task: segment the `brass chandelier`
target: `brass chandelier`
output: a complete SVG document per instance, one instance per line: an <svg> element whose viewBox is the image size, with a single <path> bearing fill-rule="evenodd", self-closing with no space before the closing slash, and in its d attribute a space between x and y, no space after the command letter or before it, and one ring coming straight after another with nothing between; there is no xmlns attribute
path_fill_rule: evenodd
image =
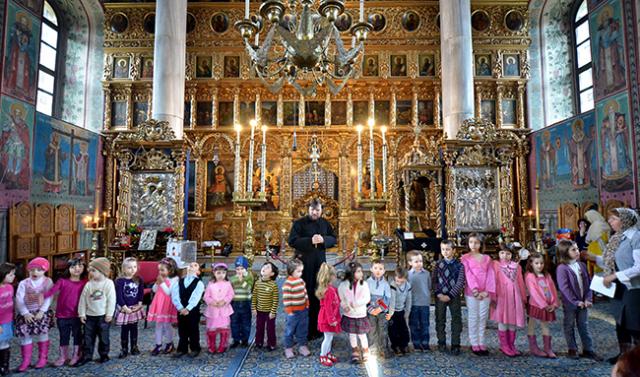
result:
<svg viewBox="0 0 640 377"><path fill-rule="evenodd" d="M355 71L356 60L364 51L364 42L373 26L364 20L364 2L360 0L360 19L351 28L352 41L350 49L345 47L335 22L344 10L344 0L320 0L316 10L313 7L317 0L268 0L263 2L259 9L259 15L250 18L249 9L249 0L245 0L245 18L234 25L242 37L251 62L251 68L268 89L274 93L279 92L286 83L292 84L303 96L315 96L318 87L326 83L331 93L336 94L341 90ZM268 23L265 37L260 44L259 34L264 20Z"/></svg>

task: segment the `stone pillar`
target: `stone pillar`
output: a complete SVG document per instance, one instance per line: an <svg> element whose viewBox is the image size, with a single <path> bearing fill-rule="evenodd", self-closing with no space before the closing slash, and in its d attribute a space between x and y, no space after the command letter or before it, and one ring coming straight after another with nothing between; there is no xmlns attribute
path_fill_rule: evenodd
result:
<svg viewBox="0 0 640 377"><path fill-rule="evenodd" d="M473 54L472 49L471 22L470 0L445 0L439 2L440 8L441 40L442 84L443 127L448 139L455 139L459 128L463 121L474 116L473 76L472 63Z"/></svg>
<svg viewBox="0 0 640 377"><path fill-rule="evenodd" d="M186 27L187 0L157 0L156 6L154 54L153 95L152 118L162 121L168 121L177 139L183 139L184 94L185 90Z"/></svg>

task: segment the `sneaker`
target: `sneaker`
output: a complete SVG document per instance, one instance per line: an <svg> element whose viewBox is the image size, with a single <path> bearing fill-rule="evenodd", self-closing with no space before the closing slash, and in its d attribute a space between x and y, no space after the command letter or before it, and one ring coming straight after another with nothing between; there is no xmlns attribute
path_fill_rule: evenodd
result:
<svg viewBox="0 0 640 377"><path fill-rule="evenodd" d="M446 344L438 344L438 351L443 352L447 352L447 348Z"/></svg>
<svg viewBox="0 0 640 377"><path fill-rule="evenodd" d="M139 355L140 353L138 346L136 345L131 348L130 354L134 356Z"/></svg>
<svg viewBox="0 0 640 377"><path fill-rule="evenodd" d="M408 347L403 347L402 349L401 347L401 351L400 349L402 355L405 355L409 353Z"/></svg>
<svg viewBox="0 0 640 377"><path fill-rule="evenodd" d="M175 351L175 349L173 343L168 343L167 345L166 343L165 350L164 348L163 354L169 354Z"/></svg>
<svg viewBox="0 0 640 377"><path fill-rule="evenodd" d="M568 351L567 357L571 359L578 359L579 357L576 350L570 349Z"/></svg>
<svg viewBox="0 0 640 377"><path fill-rule="evenodd" d="M189 353L189 357L192 358L193 358L197 357L200 353L199 349L198 351L191 351L193 352Z"/></svg>
<svg viewBox="0 0 640 377"><path fill-rule="evenodd" d="M399 348L392 348L393 351L396 356L400 356L402 354Z"/></svg>
<svg viewBox="0 0 640 377"><path fill-rule="evenodd" d="M424 343L421 347L421 351L424 352L430 352L430 346L428 344L424 345Z"/></svg>
<svg viewBox="0 0 640 377"><path fill-rule="evenodd" d="M460 355L461 349L460 351L460 346L452 346L451 349L451 354L455 356L456 356Z"/></svg>
<svg viewBox="0 0 640 377"><path fill-rule="evenodd" d="M321 365L329 367L331 367L335 364L327 357L329 356L320 356L319 359Z"/></svg>
<svg viewBox="0 0 640 377"><path fill-rule="evenodd" d="M305 345L299 347L299 352L302 356L306 357L310 355L311 353L307 346Z"/></svg>
<svg viewBox="0 0 640 377"><path fill-rule="evenodd" d="M580 356L584 358L592 359L593 360L597 362L600 362L604 359L592 351L584 351Z"/></svg>
<svg viewBox="0 0 640 377"><path fill-rule="evenodd" d="M254 346L255 348L259 349L263 348L263 344L261 344L255 343Z"/></svg>
<svg viewBox="0 0 640 377"><path fill-rule="evenodd" d="M182 352L178 351L177 353L172 356L175 358L181 358L186 355L188 354L186 352Z"/></svg>
<svg viewBox="0 0 640 377"><path fill-rule="evenodd" d="M237 340L234 340L230 346L231 349L238 347L240 344L241 346L241 342Z"/></svg>
<svg viewBox="0 0 640 377"><path fill-rule="evenodd" d="M286 348L285 351L285 356L287 359L291 359L294 358L295 355L292 348Z"/></svg>
<svg viewBox="0 0 640 377"><path fill-rule="evenodd" d="M100 360L99 358L98 363L102 364L103 363L110 361L110 358L109 357L105 355L106 356L100 356Z"/></svg>
<svg viewBox="0 0 640 377"><path fill-rule="evenodd" d="M274 346L268 346L267 349L269 351L275 351L276 349L276 347Z"/></svg>
<svg viewBox="0 0 640 377"><path fill-rule="evenodd" d="M161 351L162 345L160 344L161 345L156 345L154 349L151 351L151 355L153 356L157 356L159 355Z"/></svg>
<svg viewBox="0 0 640 377"><path fill-rule="evenodd" d="M334 355L331 353L329 353L325 356L330 360L331 360L333 364L334 362L334 364L338 362L338 358Z"/></svg>

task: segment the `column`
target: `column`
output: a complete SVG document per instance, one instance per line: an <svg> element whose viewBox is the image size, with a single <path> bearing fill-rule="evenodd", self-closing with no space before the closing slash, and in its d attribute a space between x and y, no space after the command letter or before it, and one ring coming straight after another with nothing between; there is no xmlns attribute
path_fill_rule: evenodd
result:
<svg viewBox="0 0 640 377"><path fill-rule="evenodd" d="M440 9L441 39L441 61L447 63L442 65L442 88L443 126L447 139L455 139L459 128L463 121L474 116L472 57L471 18L470 5L470 0L447 0L439 2Z"/></svg>
<svg viewBox="0 0 640 377"><path fill-rule="evenodd" d="M156 0L156 22L154 46L153 102L153 107L152 117L157 120L168 121L177 139L183 139L184 94L185 88L186 27L187 0Z"/></svg>

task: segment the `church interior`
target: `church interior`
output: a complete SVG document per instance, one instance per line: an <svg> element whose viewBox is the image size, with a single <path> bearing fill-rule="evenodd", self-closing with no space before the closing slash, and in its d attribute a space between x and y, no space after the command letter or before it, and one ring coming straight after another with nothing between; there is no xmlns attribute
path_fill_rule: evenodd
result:
<svg viewBox="0 0 640 377"><path fill-rule="evenodd" d="M388 274L406 263L407 250L421 251L428 271L438 263L441 239L452 239L457 258L468 251L467 236L477 231L486 237L484 252L497 260L501 243L541 252L548 263L555 263L552 249L561 235L579 232L579 223L591 209L605 217L614 207L639 208L640 109L639 59L640 0L245 0L0 0L2 53L0 107L0 262L14 262L18 281L31 259L43 256L49 263L48 277L62 277L71 258L109 258L115 278L125 257L134 257L154 270L165 255L202 264L204 275L211 275L212 263L233 264L236 257L244 254L257 275L264 261L273 261L282 270L295 251L287 242L292 222L308 213L310 200L322 202L323 216L334 229L337 245L327 250L326 259L342 271L349 261L360 261L368 275L372 260L382 258ZM311 342L312 357L287 359L282 354L248 347L176 361L148 356L153 346L153 324L141 330L141 356L71 369L66 367L31 370L29 375L68 375L72 373L119 376L153 373L160 375L283 376L297 369L324 376L433 375L462 376L610 376L611 364L565 358L561 319L552 324L559 358L507 357L496 351L497 336L491 335L492 356L482 359L468 352L456 357L432 351L354 365L344 362L329 370L316 363L320 342ZM596 351L609 358L617 348L614 318L604 297L589 312ZM339 359L349 358L347 337L334 341ZM111 350L117 354L117 329L113 325ZM15 342L11 365L18 365L19 347ZM285 319L277 317L279 335ZM517 343L526 349L525 335Z"/></svg>

